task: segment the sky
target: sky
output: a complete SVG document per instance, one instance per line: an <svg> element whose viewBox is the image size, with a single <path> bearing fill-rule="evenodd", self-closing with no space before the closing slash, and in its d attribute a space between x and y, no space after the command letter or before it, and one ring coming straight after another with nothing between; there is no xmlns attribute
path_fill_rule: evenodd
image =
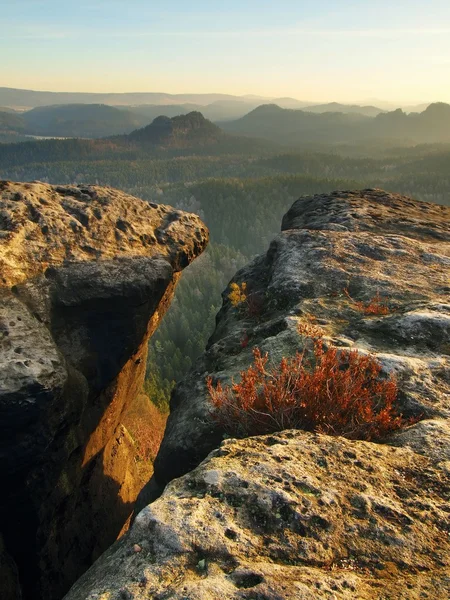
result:
<svg viewBox="0 0 450 600"><path fill-rule="evenodd" d="M271 97L289 96L308 101L359 101L377 99L404 103L450 101L450 2L446 0L312 0L126 0L0 0L1 29L0 44L0 86L53 91L205 93L252 94Z"/></svg>

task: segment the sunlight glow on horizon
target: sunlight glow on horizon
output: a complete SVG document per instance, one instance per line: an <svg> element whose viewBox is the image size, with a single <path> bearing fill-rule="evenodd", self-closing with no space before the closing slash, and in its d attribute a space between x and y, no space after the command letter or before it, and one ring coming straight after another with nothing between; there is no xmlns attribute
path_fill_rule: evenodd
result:
<svg viewBox="0 0 450 600"><path fill-rule="evenodd" d="M191 0L189 11L184 0L172 0L169 4L154 0L150 5L142 0L121 1L82 0L75 6L63 5L55 0L0 0L3 24L0 48L5 59L0 70L0 86L48 91L125 93L136 92L249 94L268 97L292 97L306 101L358 102L379 98L392 102L413 103L450 100L450 4L432 0L426 5L415 0L400 0L394 5L386 0L367 2L351 0L317 0L313 3L302 0L280 0L277 6L267 0L228 0L227 7L203 0Z"/></svg>

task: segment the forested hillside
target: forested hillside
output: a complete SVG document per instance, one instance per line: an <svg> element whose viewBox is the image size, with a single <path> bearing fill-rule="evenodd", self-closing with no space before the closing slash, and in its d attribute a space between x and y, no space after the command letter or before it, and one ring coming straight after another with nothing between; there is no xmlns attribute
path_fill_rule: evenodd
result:
<svg viewBox="0 0 450 600"><path fill-rule="evenodd" d="M274 104L260 106L240 119L222 124L223 128L230 133L260 137L279 143L294 146L315 143L325 144L366 143L372 140L382 144L388 141L403 145L412 145L420 143L450 142L450 105L445 103L435 103L428 106L423 112L406 114L401 108L390 112L380 112L374 116L373 111L370 117L363 107L351 111L335 111L323 112L315 106L313 112L309 112L307 108L303 110L284 109Z"/></svg>
<svg viewBox="0 0 450 600"><path fill-rule="evenodd" d="M397 148L387 141L371 145L322 146L323 152L313 148L287 150L266 142L226 135L196 112L183 118L161 119L152 126L139 130L135 134L102 140L59 140L28 142L23 144L0 145L0 178L20 180L41 180L52 183L95 183L116 187L147 200L171 205L199 214L211 230L211 243L206 253L187 269L178 287L175 299L159 329L151 341L147 374L147 392L160 405L166 403L173 382L184 375L204 347L213 328L215 315L221 304L220 294L233 274L256 254L264 251L278 230L282 215L300 195L347 189L380 187L432 202L450 204L450 147L438 144Z"/></svg>
<svg viewBox="0 0 450 600"><path fill-rule="evenodd" d="M117 108L101 104L72 104L70 105L62 105L38 107L23 113L23 119L27 127L28 133L36 135L62 137L75 137L94 138L127 133L148 123L144 116L135 114L130 110L121 110Z"/></svg>

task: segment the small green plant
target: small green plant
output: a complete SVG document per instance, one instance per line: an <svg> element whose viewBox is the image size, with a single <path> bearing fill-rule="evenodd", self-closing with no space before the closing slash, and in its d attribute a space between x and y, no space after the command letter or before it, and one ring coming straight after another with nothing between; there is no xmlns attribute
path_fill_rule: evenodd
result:
<svg viewBox="0 0 450 600"><path fill-rule="evenodd" d="M380 379L381 365L373 356L359 354L355 351L346 351L331 347L324 349L322 342L315 340L312 357L307 359L305 353L298 353L292 358L284 358L276 368L267 369L268 355L263 356L258 348L253 350L254 362L247 370L241 372L241 381L230 386L214 385L211 378L207 378L207 386L213 408L211 416L231 435L241 437L263 434L292 428L344 436L350 439L377 440L408 423L393 409L397 395L397 385L393 379Z"/></svg>

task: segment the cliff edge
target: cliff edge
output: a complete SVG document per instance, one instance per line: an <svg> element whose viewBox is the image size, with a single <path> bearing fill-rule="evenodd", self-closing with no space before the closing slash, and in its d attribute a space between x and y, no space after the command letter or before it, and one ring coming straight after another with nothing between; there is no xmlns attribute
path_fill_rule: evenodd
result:
<svg viewBox="0 0 450 600"><path fill-rule="evenodd" d="M246 286L246 299L237 305L230 300L228 287L213 335L203 356L172 395L170 420L156 461L154 478L139 498L136 521L128 533L105 553L68 593L66 600L167 599L301 599L448 598L450 593L449 499L450 495L450 302L450 209L373 189L354 192L342 192L299 199L283 218L282 231L266 252L236 274L233 283ZM267 352L274 366L312 341L303 333L312 324L319 329L326 345L373 354L382 366L384 375L394 374L398 384L397 410L418 421L376 443L293 430L239 440L223 439L224 433L210 414L212 410L205 383L208 376L227 383L251 364L254 345ZM371 312L373 304L384 307Z"/></svg>
<svg viewBox="0 0 450 600"><path fill-rule="evenodd" d="M198 217L161 205L153 205L113 189L96 186L53 186L41 183L0 182L0 479L6 485L0 499L0 586L2 599L60 599L74 581L115 540L131 512L139 489L132 442L121 418L141 388L145 372L148 341L169 304L180 272L206 247L208 232Z"/></svg>

